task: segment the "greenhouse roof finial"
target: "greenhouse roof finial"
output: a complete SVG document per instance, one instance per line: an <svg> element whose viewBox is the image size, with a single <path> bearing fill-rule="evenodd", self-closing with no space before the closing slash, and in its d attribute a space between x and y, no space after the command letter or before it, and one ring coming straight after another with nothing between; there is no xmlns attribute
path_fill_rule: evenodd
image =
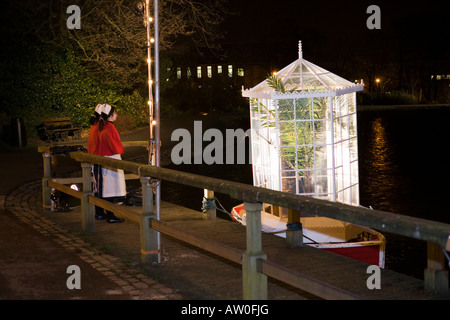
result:
<svg viewBox="0 0 450 320"><path fill-rule="evenodd" d="M299 59L302 59L303 58L302 53L302 48L301 39L299 42L299 46L298 44L299 48Z"/></svg>
<svg viewBox="0 0 450 320"><path fill-rule="evenodd" d="M243 90L242 95L246 97L277 100L316 97L332 97L363 90L363 84L358 84L351 82L324 69L310 62L303 58L302 47L302 42L298 41L298 50L299 58L276 73L276 80L279 80L284 87L285 91L272 87L270 82L267 79L249 90Z"/></svg>

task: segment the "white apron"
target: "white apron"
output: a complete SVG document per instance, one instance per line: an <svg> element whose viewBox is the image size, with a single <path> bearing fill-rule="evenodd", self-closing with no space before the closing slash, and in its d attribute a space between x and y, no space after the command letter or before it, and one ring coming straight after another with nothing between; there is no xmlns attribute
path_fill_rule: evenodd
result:
<svg viewBox="0 0 450 320"><path fill-rule="evenodd" d="M124 172L122 169L116 169L104 167L102 165L103 187L103 191L101 196L104 198L113 197L122 197L126 196L126 185L125 181ZM105 157L122 160L120 154L116 154L111 156L105 156Z"/></svg>

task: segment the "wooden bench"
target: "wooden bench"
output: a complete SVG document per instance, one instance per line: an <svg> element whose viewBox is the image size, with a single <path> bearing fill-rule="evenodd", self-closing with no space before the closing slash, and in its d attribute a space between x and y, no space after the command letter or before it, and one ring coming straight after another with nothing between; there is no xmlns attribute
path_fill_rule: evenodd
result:
<svg viewBox="0 0 450 320"><path fill-rule="evenodd" d="M74 127L72 121L70 117L63 117L61 118L46 118L42 119L42 124L38 125L36 128L41 139L41 140L49 142L50 141L55 141L53 142L61 141L76 140L81 139L81 127Z"/></svg>

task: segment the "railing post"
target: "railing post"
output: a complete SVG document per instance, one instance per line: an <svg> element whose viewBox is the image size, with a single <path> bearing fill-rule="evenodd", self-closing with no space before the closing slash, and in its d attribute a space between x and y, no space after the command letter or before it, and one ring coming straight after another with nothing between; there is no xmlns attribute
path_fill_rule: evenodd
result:
<svg viewBox="0 0 450 320"><path fill-rule="evenodd" d="M51 189L48 185L48 181L51 179L52 171L52 167L51 163L52 157L50 153L44 152L42 153L43 161L43 167L44 173L43 171L42 186L42 198L43 208L47 209L51 209Z"/></svg>
<svg viewBox="0 0 450 320"><path fill-rule="evenodd" d="M140 218L140 235L141 257L142 263L147 264L154 262L160 263L160 248L159 241L160 237L159 232L151 228L151 219L157 219L157 217L154 213L153 185L151 182L149 177L141 177L140 179L142 187L142 200L143 198L142 210Z"/></svg>
<svg viewBox="0 0 450 320"><path fill-rule="evenodd" d="M83 189L83 194L81 200L81 209L82 217L81 215L82 229L85 232L95 232L95 217L94 219L95 211L95 206L89 203L89 196L93 196L92 183L91 173L92 167L91 163L87 162L81 162L82 171Z"/></svg>
<svg viewBox="0 0 450 320"><path fill-rule="evenodd" d="M441 248L437 243L427 242L427 267L424 272L424 284L425 290L431 293L438 295L447 295L449 291L448 283L448 272L445 266L445 256Z"/></svg>
<svg viewBox="0 0 450 320"><path fill-rule="evenodd" d="M247 250L243 253L242 258L243 286L243 298L247 300L263 300L267 299L267 276L260 272L261 268L260 260L266 260L267 256L263 253L262 248L261 214L262 207L262 203L253 203L245 202L244 207L246 211L246 228Z"/></svg>
<svg viewBox="0 0 450 320"><path fill-rule="evenodd" d="M287 242L290 247L302 247L303 245L303 232L302 225L300 222L300 212L292 209L288 209L288 220L286 234L286 238Z"/></svg>
<svg viewBox="0 0 450 320"><path fill-rule="evenodd" d="M214 191L212 190L204 189L204 194L202 206L203 218L206 220L216 220L216 209L214 195Z"/></svg>

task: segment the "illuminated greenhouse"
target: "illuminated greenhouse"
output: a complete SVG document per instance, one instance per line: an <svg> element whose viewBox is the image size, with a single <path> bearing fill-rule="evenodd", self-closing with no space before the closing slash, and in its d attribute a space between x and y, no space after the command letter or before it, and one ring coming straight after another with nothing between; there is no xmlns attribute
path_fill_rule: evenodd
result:
<svg viewBox="0 0 450 320"><path fill-rule="evenodd" d="M254 185L271 189L355 205L359 205L358 153L356 92L363 90L363 84L352 83L304 59L302 54L301 43L299 43L299 58L288 66L251 89L243 90L242 95L250 99L252 164Z"/></svg>

